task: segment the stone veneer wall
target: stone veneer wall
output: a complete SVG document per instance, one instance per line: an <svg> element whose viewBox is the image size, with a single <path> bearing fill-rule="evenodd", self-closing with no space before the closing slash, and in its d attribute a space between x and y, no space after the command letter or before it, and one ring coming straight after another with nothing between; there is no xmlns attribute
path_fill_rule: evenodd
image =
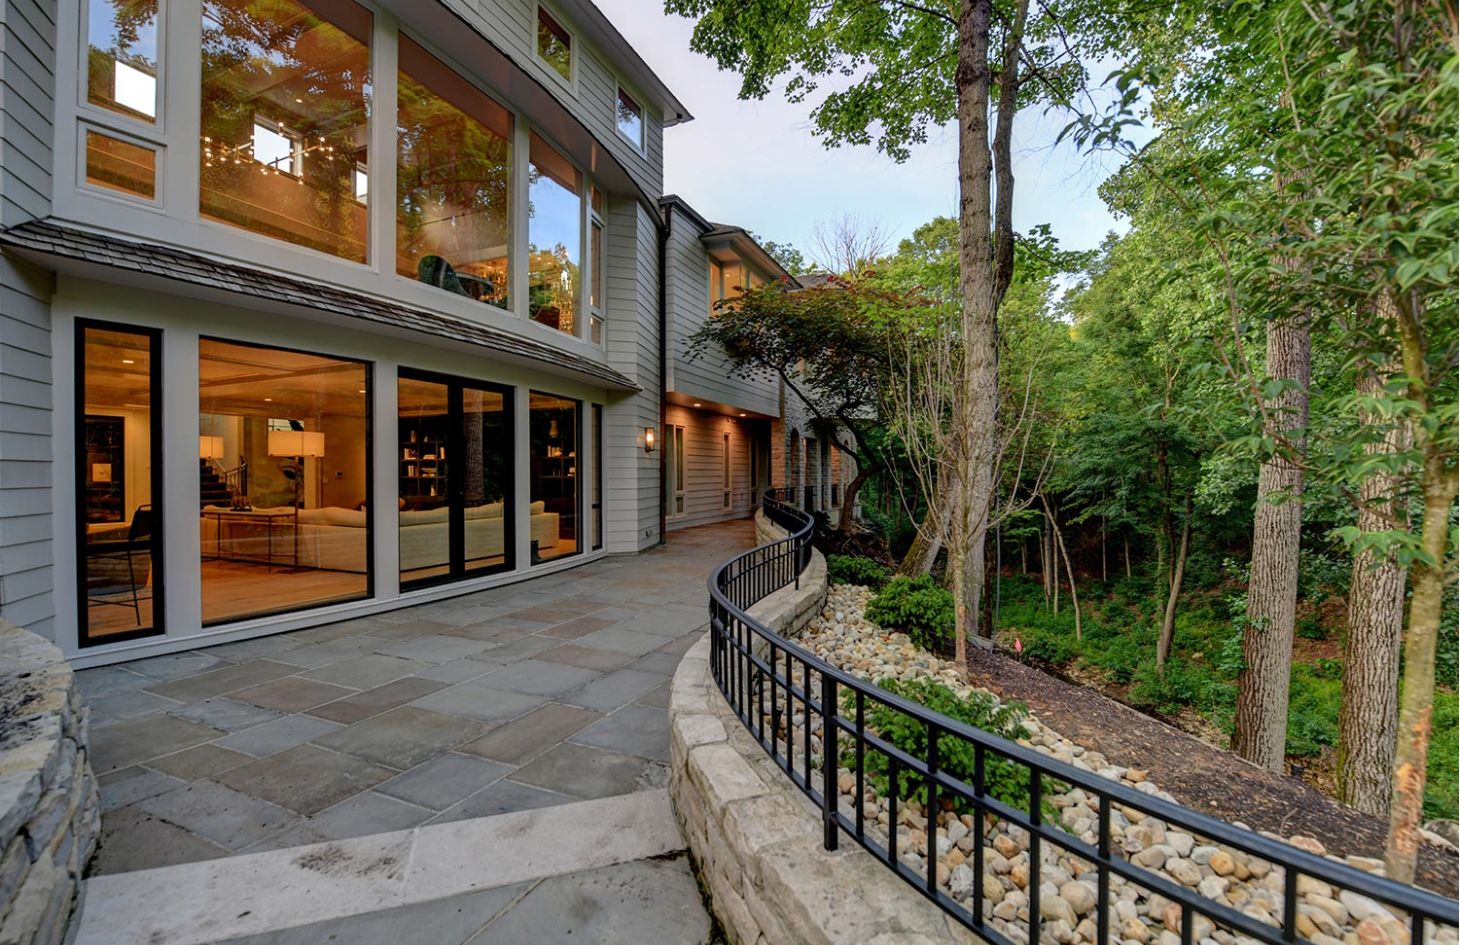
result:
<svg viewBox="0 0 1460 945"><path fill-rule="evenodd" d="M820 813L745 730L715 685L709 671L709 635L687 652L673 679L670 699L671 757L670 793L678 820L715 912L733 945L755 945L855 943L859 945L929 945L948 942L973 943L978 940L844 836L836 853L823 850ZM767 627L787 636L798 632L825 604L827 585L824 558L815 552L798 590L783 589L752 608L751 614ZM784 537L784 532L757 514L757 544Z"/></svg>
<svg viewBox="0 0 1460 945"><path fill-rule="evenodd" d="M55 645L22 628L0 621L0 945L55 945L66 940L72 915L79 911L78 897L83 869L94 851L100 826L97 784L88 763L83 708L72 671Z"/></svg>

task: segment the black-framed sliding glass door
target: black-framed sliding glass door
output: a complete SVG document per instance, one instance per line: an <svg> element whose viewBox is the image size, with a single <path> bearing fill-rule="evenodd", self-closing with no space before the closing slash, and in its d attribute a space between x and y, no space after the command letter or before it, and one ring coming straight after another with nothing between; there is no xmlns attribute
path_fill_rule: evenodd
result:
<svg viewBox="0 0 1460 945"><path fill-rule="evenodd" d="M78 320L76 324L75 378L76 382L76 513L78 584L78 644L83 647L163 633L162 462L161 332L157 330Z"/></svg>
<svg viewBox="0 0 1460 945"><path fill-rule="evenodd" d="M533 390L529 398L530 506L532 564L581 553L583 549L582 480L579 469L582 415L581 402Z"/></svg>
<svg viewBox="0 0 1460 945"><path fill-rule="evenodd" d="M399 546L401 586L413 588L511 569L514 565L513 410L511 388L425 372L401 370L398 383Z"/></svg>

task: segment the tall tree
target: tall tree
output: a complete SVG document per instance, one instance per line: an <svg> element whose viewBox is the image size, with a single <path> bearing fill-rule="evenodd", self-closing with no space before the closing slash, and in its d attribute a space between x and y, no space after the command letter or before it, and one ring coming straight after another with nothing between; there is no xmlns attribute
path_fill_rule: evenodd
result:
<svg viewBox="0 0 1460 945"><path fill-rule="evenodd" d="M959 155L960 311L961 376L949 422L957 433L950 441L956 451L945 486L951 487L950 526L943 540L949 551L957 618L955 651L960 664L966 659L966 637L975 624L984 569L984 540L994 489L995 422L998 396L996 315L1014 269L1012 127L1018 108L1040 101L1067 102L1085 72L1050 21L1054 4L1040 6L1045 29L1029 30L1029 0L1006 0L996 10L993 0L939 0L928 4L893 0L832 0L825 4L788 4L780 0L666 0L667 11L697 18L691 47L742 75L741 97L763 98L784 75L789 99L804 102L826 77L857 76L849 87L828 92L812 112L815 130L829 145L873 143L896 160L904 160L932 126L956 123Z"/></svg>

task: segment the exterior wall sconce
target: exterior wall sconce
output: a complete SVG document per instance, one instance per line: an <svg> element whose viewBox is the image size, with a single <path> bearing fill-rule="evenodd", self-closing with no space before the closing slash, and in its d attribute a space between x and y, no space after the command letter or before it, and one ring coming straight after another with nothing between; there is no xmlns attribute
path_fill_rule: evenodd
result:
<svg viewBox="0 0 1460 945"><path fill-rule="evenodd" d="M646 453L652 453L655 448L656 437L655 428L651 427L646 427L644 433L644 448Z"/></svg>

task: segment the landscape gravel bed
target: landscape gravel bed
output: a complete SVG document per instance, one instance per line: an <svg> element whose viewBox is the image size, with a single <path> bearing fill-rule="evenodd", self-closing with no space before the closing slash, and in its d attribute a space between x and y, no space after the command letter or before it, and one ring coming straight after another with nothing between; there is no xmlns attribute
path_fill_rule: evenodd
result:
<svg viewBox="0 0 1460 945"><path fill-rule="evenodd" d="M1284 882L1282 867L1180 830L1119 803L1112 810L1112 844L1131 863L1271 926L1281 925ZM1029 836L1018 826L990 817L983 826L984 876L973 876L975 824L971 814L940 810L936 816L936 873L939 886L967 909L973 908L976 888L982 891L982 913L993 928L1017 941L1026 941L1030 898ZM797 642L827 662L868 680L936 680L964 697L975 691L949 662L915 646L906 635L884 630L862 616L873 591L857 585L832 585L823 611L800 632ZM1406 917L1369 898L1307 876L1298 877L1297 931L1315 945L1412 945ZM1042 845L1038 911L1044 921L1042 940L1060 945L1075 945L1097 941L1094 865L1046 843ZM1111 876L1111 935L1124 945L1180 945L1182 906L1134 882ZM1029 714L1023 723L1028 735L1019 742L1035 751L1164 800L1173 800L1140 769L1113 764L1096 749L1074 743ZM1066 831L1092 845L1097 842L1097 800L1080 789L1059 785L1045 794ZM841 809L850 816L860 804L871 838L886 848L889 805L866 778L865 795L857 798L855 773L842 766L837 774ZM928 854L926 813L915 799L898 803L897 854L907 866L925 876ZM788 733L797 749L793 763L799 766L805 718L794 701L786 714L773 709L783 699L771 691L764 721L783 743ZM1364 871L1383 874L1381 861L1328 850L1311 836L1271 837ZM1254 940L1194 915L1193 940L1201 945L1246 945ZM1457 945L1455 928L1429 929L1425 941L1440 945ZM812 718L813 773L820 765L820 720Z"/></svg>

